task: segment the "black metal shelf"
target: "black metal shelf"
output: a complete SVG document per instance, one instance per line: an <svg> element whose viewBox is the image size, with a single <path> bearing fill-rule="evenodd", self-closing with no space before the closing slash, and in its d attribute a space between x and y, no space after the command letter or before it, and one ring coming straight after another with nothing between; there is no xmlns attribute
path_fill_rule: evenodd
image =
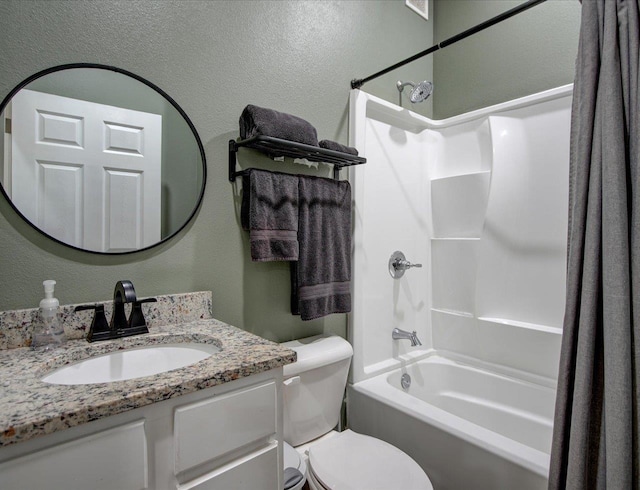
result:
<svg viewBox="0 0 640 490"><path fill-rule="evenodd" d="M362 164L366 163L366 158L314 146L267 136L260 135L255 137L239 141L229 140L229 181L234 182L237 176L241 175L243 171L236 171L236 153L240 147L244 147L258 150L267 154L272 157L281 157L304 158L312 162L328 163L334 165L334 179L338 180L340 169L344 167Z"/></svg>

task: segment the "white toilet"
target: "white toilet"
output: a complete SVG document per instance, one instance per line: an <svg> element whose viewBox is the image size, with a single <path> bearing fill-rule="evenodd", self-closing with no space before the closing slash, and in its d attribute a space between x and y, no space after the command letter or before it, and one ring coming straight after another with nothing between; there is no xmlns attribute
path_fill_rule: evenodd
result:
<svg viewBox="0 0 640 490"><path fill-rule="evenodd" d="M284 366L284 412L285 468L296 468L305 476L311 490L388 490L392 489L415 490L434 490L427 475L413 459L397 448L381 440L348 430L337 432L333 430L339 420L343 396L353 351L351 345L341 337L321 335L284 343L283 345L297 352L297 362ZM302 479L289 489L300 490L304 484Z"/></svg>

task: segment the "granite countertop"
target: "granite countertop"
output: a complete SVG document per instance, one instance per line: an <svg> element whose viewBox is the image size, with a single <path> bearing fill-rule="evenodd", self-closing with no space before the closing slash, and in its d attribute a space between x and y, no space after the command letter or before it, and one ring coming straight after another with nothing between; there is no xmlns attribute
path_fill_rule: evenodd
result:
<svg viewBox="0 0 640 490"><path fill-rule="evenodd" d="M295 362L296 352L214 319L203 319L184 324L154 327L149 334L108 341L89 343L84 340L73 340L50 352L35 352L27 348L0 350L0 446L6 446L168 399L198 391ZM191 342L210 343L220 348L220 352L189 366L146 377L123 381L85 385L57 385L44 383L39 379L51 370L84 358L132 347L178 342Z"/></svg>

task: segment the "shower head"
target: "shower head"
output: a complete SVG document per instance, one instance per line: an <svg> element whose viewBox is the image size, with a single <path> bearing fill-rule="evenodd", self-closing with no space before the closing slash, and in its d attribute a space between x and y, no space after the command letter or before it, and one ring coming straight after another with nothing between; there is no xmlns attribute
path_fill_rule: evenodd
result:
<svg viewBox="0 0 640 490"><path fill-rule="evenodd" d="M401 107L401 95L403 91L405 86L410 85L412 88L409 98L412 103L418 103L423 101L427 99L431 94L433 90L433 84L426 80L421 82L416 85L415 83L409 81L405 82L398 80L396 86L399 92L399 104Z"/></svg>
<svg viewBox="0 0 640 490"><path fill-rule="evenodd" d="M412 103L416 103L421 102L427 99L431 94L433 90L433 84L428 81L422 81L416 85L413 89L410 94L410 99Z"/></svg>

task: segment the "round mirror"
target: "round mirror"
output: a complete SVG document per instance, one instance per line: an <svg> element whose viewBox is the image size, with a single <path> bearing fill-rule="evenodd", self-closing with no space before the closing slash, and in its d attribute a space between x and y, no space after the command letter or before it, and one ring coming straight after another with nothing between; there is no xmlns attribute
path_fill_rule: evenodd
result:
<svg viewBox="0 0 640 490"><path fill-rule="evenodd" d="M0 106L4 136L0 141L0 180L2 192L18 213L40 232L65 245L94 253L119 254L143 250L165 241L180 231L194 215L202 200L206 179L206 163L202 143L191 121L174 100L153 84L134 74L114 67L82 63L54 67L33 75L13 89Z"/></svg>

